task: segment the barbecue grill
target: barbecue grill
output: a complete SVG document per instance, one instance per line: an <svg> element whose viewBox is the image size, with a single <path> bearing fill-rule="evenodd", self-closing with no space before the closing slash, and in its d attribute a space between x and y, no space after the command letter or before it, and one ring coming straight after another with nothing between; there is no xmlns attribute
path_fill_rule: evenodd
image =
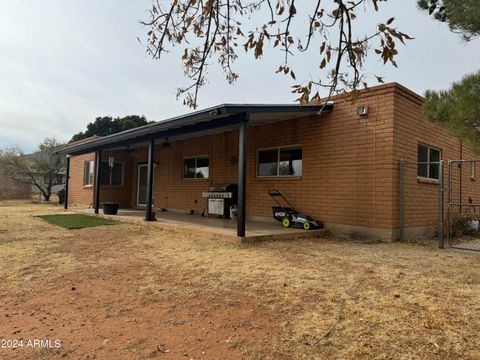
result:
<svg viewBox="0 0 480 360"><path fill-rule="evenodd" d="M208 192L203 192L201 197L208 198L208 216L215 216L225 218L230 218L230 206L237 205L238 191L238 184L220 184L218 185L213 185L210 187Z"/></svg>

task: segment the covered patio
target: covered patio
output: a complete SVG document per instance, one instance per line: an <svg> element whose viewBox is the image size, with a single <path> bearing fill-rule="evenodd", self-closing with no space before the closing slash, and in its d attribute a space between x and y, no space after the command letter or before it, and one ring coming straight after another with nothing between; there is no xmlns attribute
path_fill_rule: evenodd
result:
<svg viewBox="0 0 480 360"><path fill-rule="evenodd" d="M204 136L231 133L236 133L237 140L228 142L227 149L237 149L237 155L230 156L228 161L238 169L228 183L236 182L238 189L235 196L238 217L236 221L198 217L167 212L158 214L160 221L178 222L182 224L194 224L196 228L205 227L212 231L216 228L221 232L236 233L237 237L278 235L284 233L290 236L294 233L304 233L304 230L286 229L277 224L248 222L248 232L246 219L247 179L247 163L253 164L246 159L255 159L254 154L248 154L247 147L249 128L260 125L271 124L281 121L300 119L309 116L317 116L325 112L332 112L333 104L327 103L316 105L259 105L225 104L111 135L69 146L60 152L67 154L67 179L70 179L70 158L94 153L93 172L93 212L98 215L101 204L101 195L104 190L101 165L108 154L124 152L130 154L140 148L145 149L145 159L143 164L145 172L145 190L143 210L121 210L120 216L142 216L147 221L152 221L152 213L158 204L154 204L155 167L159 168L166 165L165 159L160 159L159 154L168 152L172 143L186 141ZM170 192L167 197L184 196L185 189ZM69 205L69 180L66 181L66 189L65 210ZM172 176L172 169L166 169L161 172L167 176ZM195 195L190 198L197 204L201 201ZM212 184L207 172L204 180ZM159 184L155 183L158 189Z"/></svg>
<svg viewBox="0 0 480 360"><path fill-rule="evenodd" d="M216 237L229 240L237 240L237 220L208 217L203 217L196 214L193 215L175 212L165 211L157 213L156 220L151 223L167 228L177 229L197 233L207 233ZM290 228L283 228L280 223L275 222L252 220L246 220L246 232L244 237L242 237L242 241L247 242L251 242L303 238L320 238L328 235L329 231L325 229L313 230L306 231L302 229ZM143 222L145 211L134 209L120 209L117 215L103 215L100 211L100 215L114 219L130 222ZM95 214L95 209L82 209L74 211L90 214Z"/></svg>

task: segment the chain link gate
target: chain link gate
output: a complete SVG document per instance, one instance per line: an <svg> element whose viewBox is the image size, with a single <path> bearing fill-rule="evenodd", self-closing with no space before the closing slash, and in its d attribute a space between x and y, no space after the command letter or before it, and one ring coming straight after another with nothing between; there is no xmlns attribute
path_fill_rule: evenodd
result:
<svg viewBox="0 0 480 360"><path fill-rule="evenodd" d="M399 240L404 242L411 241L417 242L421 240L429 241L436 240L440 248L444 248L444 235L445 231L444 226L444 161L442 160L435 162L420 162L416 161L400 160L399 183Z"/></svg>
<svg viewBox="0 0 480 360"><path fill-rule="evenodd" d="M465 250L476 251L480 251L480 178L477 179L476 168L480 166L480 159L473 159L471 160L452 160L448 161L448 198L447 215L448 243L450 247Z"/></svg>
<svg viewBox="0 0 480 360"><path fill-rule="evenodd" d="M470 160L448 160L448 167L443 160L436 162L420 162L404 160L400 160L399 185L399 241L418 241L423 238L429 239L436 238L439 247L443 248L445 244L452 248L474 251L480 251L480 171L477 178L476 168L480 166L480 159ZM448 241L444 241L445 237Z"/></svg>

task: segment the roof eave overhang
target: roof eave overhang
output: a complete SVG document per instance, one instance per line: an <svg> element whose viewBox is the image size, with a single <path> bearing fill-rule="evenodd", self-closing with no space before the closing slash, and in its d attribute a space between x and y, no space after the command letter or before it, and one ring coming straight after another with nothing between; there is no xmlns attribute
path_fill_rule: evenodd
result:
<svg viewBox="0 0 480 360"><path fill-rule="evenodd" d="M300 116L305 116L317 114L320 112L331 112L333 109L333 102L320 105L243 105L227 104L209 108L169 119L100 138L67 147L58 152L62 154L73 155L79 155L109 148L136 144L149 141L153 138L171 137L182 134L194 133L211 129L227 128L239 123L242 118L242 114L248 113L252 117L256 114L275 113L292 114L292 118Z"/></svg>

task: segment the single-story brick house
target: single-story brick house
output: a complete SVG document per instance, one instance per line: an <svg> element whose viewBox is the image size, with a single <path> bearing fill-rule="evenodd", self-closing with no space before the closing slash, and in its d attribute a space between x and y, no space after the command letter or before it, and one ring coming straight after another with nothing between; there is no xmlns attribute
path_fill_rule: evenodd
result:
<svg viewBox="0 0 480 360"><path fill-rule="evenodd" d="M352 235L364 235L387 240L397 239L399 224L399 159L430 161L466 158L473 156L465 146L461 146L459 140L440 127L424 120L421 114L422 97L395 82L363 90L358 101L354 103L347 97L334 97L330 103L315 105L221 105L123 132L70 145L62 151L69 158L68 204L95 205L97 212L100 203L110 201L119 203L123 208L146 208L146 219L150 219L151 203L157 208L179 211L201 213L204 205L202 193L208 191L212 184L238 184L238 237L245 234L245 217L271 219L272 200L266 192L272 188L280 189L297 208L325 223L326 228L336 232ZM438 190L433 185L437 180L428 168L419 167L417 175L411 181L416 192L436 194ZM410 214L418 227L436 224L436 220L420 206L418 212Z"/></svg>

